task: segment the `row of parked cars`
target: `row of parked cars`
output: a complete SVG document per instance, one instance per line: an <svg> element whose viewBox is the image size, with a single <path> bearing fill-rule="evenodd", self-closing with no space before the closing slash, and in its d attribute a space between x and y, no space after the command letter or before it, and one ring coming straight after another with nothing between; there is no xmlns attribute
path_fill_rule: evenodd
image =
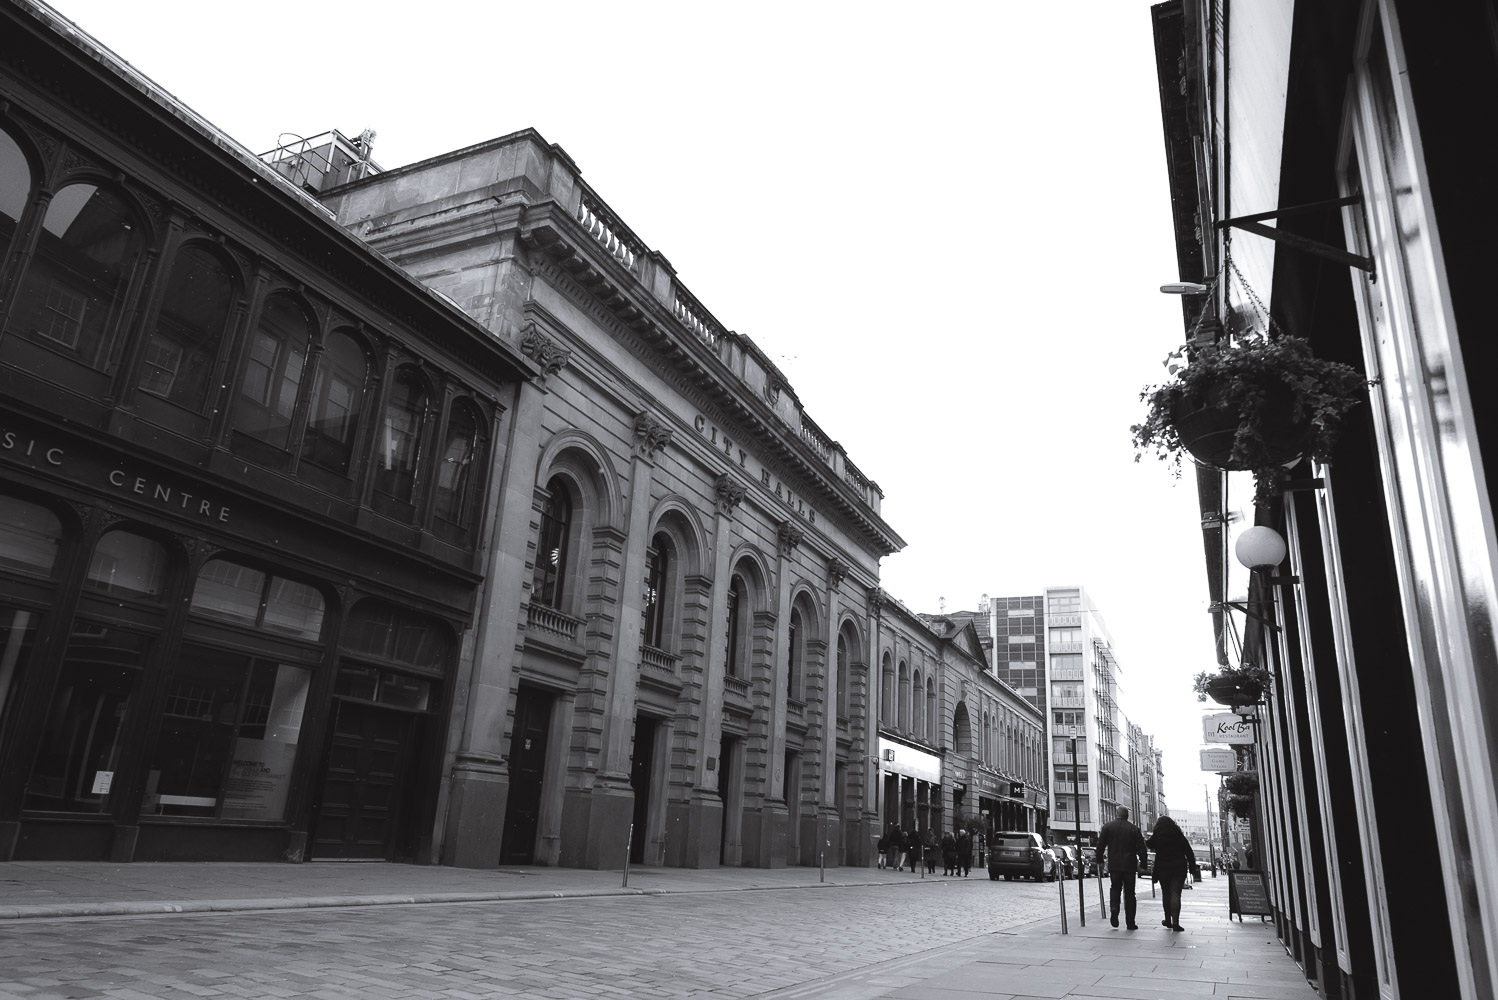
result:
<svg viewBox="0 0 1498 1000"><path fill-rule="evenodd" d="M1084 877L1095 873L1095 857L1092 852L1069 845L1048 846L1039 833L1029 832L1001 832L991 836L988 863L990 880L1024 878L1040 881L1053 881L1057 878L1076 878L1079 870Z"/></svg>

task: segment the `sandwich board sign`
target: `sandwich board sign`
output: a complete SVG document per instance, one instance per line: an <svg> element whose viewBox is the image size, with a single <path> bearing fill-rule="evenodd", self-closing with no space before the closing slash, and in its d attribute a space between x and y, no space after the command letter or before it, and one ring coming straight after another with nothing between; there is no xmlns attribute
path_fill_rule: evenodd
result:
<svg viewBox="0 0 1498 1000"><path fill-rule="evenodd" d="M1243 914L1265 916L1272 916L1273 912L1269 899L1265 874L1260 871L1238 870L1229 869L1229 904L1230 916L1237 914L1241 923Z"/></svg>

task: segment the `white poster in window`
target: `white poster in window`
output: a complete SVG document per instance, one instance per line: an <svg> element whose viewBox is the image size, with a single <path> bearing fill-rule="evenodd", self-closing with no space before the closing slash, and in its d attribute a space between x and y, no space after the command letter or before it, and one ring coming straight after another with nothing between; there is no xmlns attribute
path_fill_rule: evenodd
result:
<svg viewBox="0 0 1498 1000"><path fill-rule="evenodd" d="M275 821L284 819L285 809L307 695L312 673L305 668L282 664L278 668L263 738L238 737L235 741L233 758L224 788L222 816L226 818Z"/></svg>
<svg viewBox="0 0 1498 1000"><path fill-rule="evenodd" d="M91 790L92 794L100 795L104 795L109 793L112 783L113 771L96 771Z"/></svg>

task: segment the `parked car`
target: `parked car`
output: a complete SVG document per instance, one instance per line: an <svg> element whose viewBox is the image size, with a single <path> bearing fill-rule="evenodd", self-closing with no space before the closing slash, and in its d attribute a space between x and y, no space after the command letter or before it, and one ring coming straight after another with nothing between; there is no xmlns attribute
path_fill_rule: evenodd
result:
<svg viewBox="0 0 1498 1000"><path fill-rule="evenodd" d="M1075 848L1063 845L1059 845L1051 848L1052 853L1057 857L1060 875L1067 879L1075 879L1077 872L1078 859L1075 854Z"/></svg>
<svg viewBox="0 0 1498 1000"><path fill-rule="evenodd" d="M1002 875L1006 881L1017 877L1049 882L1055 879L1058 868L1057 860L1038 833L1014 831L994 834L990 839L988 865L990 880L996 880Z"/></svg>

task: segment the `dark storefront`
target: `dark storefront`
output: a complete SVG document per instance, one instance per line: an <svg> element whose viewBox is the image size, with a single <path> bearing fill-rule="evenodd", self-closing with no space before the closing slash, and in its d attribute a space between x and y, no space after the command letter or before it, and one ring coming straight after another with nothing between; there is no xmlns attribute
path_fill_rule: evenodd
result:
<svg viewBox="0 0 1498 1000"><path fill-rule="evenodd" d="M291 189L112 57L57 34L37 13L8 7L0 28L0 492L0 859L420 858L428 849L459 644L479 582L475 550L490 488L501 384L526 370L491 337L350 239Z"/></svg>

